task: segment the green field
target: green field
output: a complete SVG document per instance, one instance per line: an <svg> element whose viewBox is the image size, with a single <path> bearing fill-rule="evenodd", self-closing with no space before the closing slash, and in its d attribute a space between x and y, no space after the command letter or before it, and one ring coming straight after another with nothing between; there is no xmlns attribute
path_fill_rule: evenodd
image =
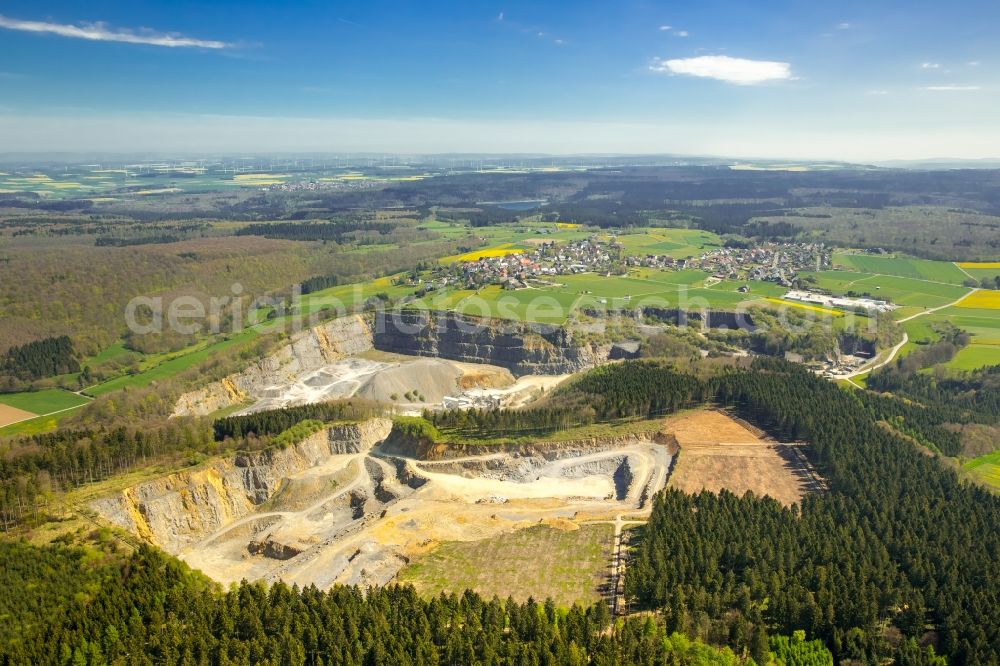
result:
<svg viewBox="0 0 1000 666"><path fill-rule="evenodd" d="M901 256L891 256L845 253L836 253L833 257L833 265L863 273L893 276L946 283L961 286L968 276L952 262L937 261Z"/></svg>
<svg viewBox="0 0 1000 666"><path fill-rule="evenodd" d="M978 265L959 264L960 269L975 279L979 280L986 279L993 279L1000 275L1000 262L985 262Z"/></svg>
<svg viewBox="0 0 1000 666"><path fill-rule="evenodd" d="M884 298L900 306L912 306L919 309L938 307L953 302L969 292L968 288L958 285L930 281L920 278L911 278L885 274L878 275L851 271L822 271L805 273L802 276L814 279L813 286L838 294L844 295L852 291L857 294L867 293L876 298ZM900 316L915 312L905 311Z"/></svg>
<svg viewBox="0 0 1000 666"><path fill-rule="evenodd" d="M489 600L494 596L504 599L510 596L519 601L525 601L530 595L539 600L551 597L559 606L589 605L601 599L597 588L605 582L609 569L614 526L608 524L582 525L578 530L566 530L543 526L537 526L473 542L446 542L428 554L412 560L398 575L398 582L414 585L422 595L434 596L443 591L460 593L463 589L471 589Z"/></svg>
<svg viewBox="0 0 1000 666"><path fill-rule="evenodd" d="M451 310L472 316L487 316L541 323L563 324L574 312L589 309L627 309L648 306L694 310L705 309L731 309L751 301L763 306L769 305L763 298L771 294L780 295L787 291L778 285L752 282L750 294L737 291L743 283L725 281L709 287L700 286L708 275L702 271L660 271L639 268L624 276L607 276L590 273L556 276L551 279L557 286L510 290L493 285L475 291L454 289L432 293L419 302L429 309L447 311Z"/></svg>
<svg viewBox="0 0 1000 666"><path fill-rule="evenodd" d="M944 364L946 367L964 370L972 370L993 365L1000 365L1000 345L993 345L971 344L959 351L954 358Z"/></svg>
<svg viewBox="0 0 1000 666"><path fill-rule="evenodd" d="M0 428L0 436L40 434L55 429L61 420L75 413L76 409L88 403L89 399L67 391L56 389L48 389L43 391L6 394L0 394L0 403L39 415L38 417Z"/></svg>
<svg viewBox="0 0 1000 666"><path fill-rule="evenodd" d="M949 307L904 323L903 326L913 343L922 342L934 342L942 336L934 329L954 326L971 334L971 343L960 351L952 360L945 364L946 367L964 370L971 370L990 365L1000 365L1000 310L989 310Z"/></svg>
<svg viewBox="0 0 1000 666"><path fill-rule="evenodd" d="M135 374L124 375L85 389L86 393L95 397L126 388L138 388L147 386L157 381L164 381L206 360L211 356L232 346L250 340L260 333L258 328L247 328L237 334L225 339L202 346L192 351L171 357L167 360Z"/></svg>
<svg viewBox="0 0 1000 666"><path fill-rule="evenodd" d="M691 229L659 228L650 228L641 233L627 234L618 234L618 240L624 247L626 253L642 255L649 254L666 255L676 259L682 259L698 255L708 250L722 246L722 241L716 234L706 231Z"/></svg>
<svg viewBox="0 0 1000 666"><path fill-rule="evenodd" d="M995 452L976 458L964 464L963 469L978 480L990 486L995 489L1000 490L1000 450Z"/></svg>
<svg viewBox="0 0 1000 666"><path fill-rule="evenodd" d="M39 415L43 415L58 411L80 406L87 403L88 399L67 391L56 389L49 389L35 392L27 392L7 394L0 394L0 403Z"/></svg>

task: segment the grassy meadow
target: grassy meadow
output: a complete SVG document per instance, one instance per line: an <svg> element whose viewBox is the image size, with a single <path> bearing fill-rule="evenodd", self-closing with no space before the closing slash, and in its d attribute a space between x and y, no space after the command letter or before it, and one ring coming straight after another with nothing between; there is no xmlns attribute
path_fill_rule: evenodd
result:
<svg viewBox="0 0 1000 666"><path fill-rule="evenodd" d="M421 594L428 596L471 589L486 598L512 596L519 601L526 601L528 590L537 599L552 598L559 606L589 605L601 599L597 588L606 580L613 539L613 526L609 524L594 524L572 529L537 526L477 541L444 543L429 553L415 559L399 573L397 580L402 583L413 584Z"/></svg>

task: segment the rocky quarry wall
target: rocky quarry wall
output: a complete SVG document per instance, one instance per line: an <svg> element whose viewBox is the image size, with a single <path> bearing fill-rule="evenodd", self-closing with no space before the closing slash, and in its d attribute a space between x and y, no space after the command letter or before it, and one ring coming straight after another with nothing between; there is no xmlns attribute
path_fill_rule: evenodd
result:
<svg viewBox="0 0 1000 666"><path fill-rule="evenodd" d="M333 455L365 452L386 438L391 430L391 421L379 418L353 424L335 425L314 434L298 444L285 448L238 454L214 461L195 469L178 472L159 479L132 486L112 496L95 501L92 506L103 518L173 553L178 553L228 524L250 516L278 491L284 479L323 463Z"/></svg>
<svg viewBox="0 0 1000 666"><path fill-rule="evenodd" d="M335 361L372 349L373 343L370 321L361 315L351 315L334 320L295 335L288 344L244 370L197 390L182 395L174 409L173 416L191 415L202 416L243 402L264 388L295 379L299 375L316 370Z"/></svg>
<svg viewBox="0 0 1000 666"><path fill-rule="evenodd" d="M560 326L522 323L504 320L476 318L449 312L404 311L375 314L373 340L376 349L408 355L431 356L459 361L490 364L506 368L516 376L532 374L550 375L572 373L591 366L606 358L607 350L595 350L588 346L575 346L570 332Z"/></svg>

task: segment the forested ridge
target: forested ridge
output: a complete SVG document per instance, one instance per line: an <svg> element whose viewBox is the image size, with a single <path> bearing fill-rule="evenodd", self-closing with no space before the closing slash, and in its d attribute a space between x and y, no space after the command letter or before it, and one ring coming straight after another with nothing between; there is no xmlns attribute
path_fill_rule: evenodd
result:
<svg viewBox="0 0 1000 666"><path fill-rule="evenodd" d="M771 359L756 361L752 370L730 371L712 380L717 401L783 439L810 441L808 456L830 483L831 493L805 497L800 508L787 509L769 498L739 498L727 493L690 496L671 490L658 496L634 563L628 570L627 588L644 606L664 609L669 630L694 630L695 635L735 637L744 641L760 630L788 633L799 628L823 639L837 658L873 663L892 657L900 663L922 663L930 657L916 646L919 639L937 639L940 651L956 664L992 664L1000 661L1000 592L995 565L1000 548L1000 499L976 487L961 484L956 474L884 428L848 393L798 367Z"/></svg>

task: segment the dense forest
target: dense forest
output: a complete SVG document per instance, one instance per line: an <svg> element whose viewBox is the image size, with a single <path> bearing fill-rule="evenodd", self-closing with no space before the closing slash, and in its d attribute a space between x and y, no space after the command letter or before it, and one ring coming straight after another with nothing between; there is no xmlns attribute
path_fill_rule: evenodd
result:
<svg viewBox="0 0 1000 666"><path fill-rule="evenodd" d="M63 429L53 433L8 440L0 444L0 529L7 530L25 522L33 523L45 517L49 503L55 493L98 481L163 460L168 456L191 455L190 462L197 462L201 456L222 452L222 446L215 443L208 428L199 422L173 421L159 428L100 427L83 429Z"/></svg>
<svg viewBox="0 0 1000 666"><path fill-rule="evenodd" d="M339 243L349 239L356 231L373 232L384 235L406 225L400 223L409 222L412 226L413 220L377 220L344 218L346 219L334 219L327 222L303 222L257 223L248 225L237 230L236 235L262 236L267 238L306 241L331 241Z"/></svg>
<svg viewBox="0 0 1000 666"><path fill-rule="evenodd" d="M801 629L824 640L838 658L874 663L890 658L900 663L928 663L931 655L918 649L918 642L929 640L957 664L995 664L1000 654L1000 587L996 583L996 555L1000 550L1000 500L982 489L962 484L955 474L896 434L881 428L849 393L795 365L763 358L750 370L733 370L711 380L717 401L783 439L809 441L808 457L830 483L831 493L806 497L800 507L786 508L771 499L706 493L693 496L670 490L658 496L626 584L642 606L664 609L668 628L710 638L724 636L749 641L756 632L773 630L785 634Z"/></svg>
<svg viewBox="0 0 1000 666"><path fill-rule="evenodd" d="M876 391L895 393L925 405L932 405L938 409L960 411L972 420L985 423L995 423L1000 420L1000 366L989 366L971 371L943 371L932 373L919 372L902 362L870 375L867 386Z"/></svg>
<svg viewBox="0 0 1000 666"><path fill-rule="evenodd" d="M367 590L336 586L325 592L316 589L244 583L223 592L175 560L144 546L126 559L98 551L56 547L38 548L22 543L0 543L0 614L9 629L0 635L0 662L15 664L213 664L402 666L409 664L525 664L550 664L610 666L620 664L734 665L773 662L779 666L832 666L831 654L817 641L808 641L800 634L753 645L755 652L739 657L728 649L716 649L676 633L669 634L651 618L633 618L613 625L606 604L558 609L552 602L486 600L472 592L423 599L410 587L392 586ZM31 596L17 593L25 583L34 588Z"/></svg>
<svg viewBox="0 0 1000 666"><path fill-rule="evenodd" d="M705 399L728 407L782 439L810 441L808 454L833 491L807 497L800 507L786 508L770 498L668 492L659 497L628 575L628 589L642 607L664 610L668 629L747 651L771 632L788 634L799 629L823 639L838 658L870 663L892 658L899 663L937 663L929 644L958 663L994 663L1000 652L1000 595L993 564L1000 549L1000 500L985 491L961 483L956 475L913 445L914 441L951 456L961 447L957 434L944 425L990 418L991 402L981 406L966 390L965 404L951 400L925 406L886 395L841 389L798 366L773 359L760 359L749 369L728 368L705 380L682 374L661 362L626 362L598 368L550 395L544 408L492 412L425 414L429 426L501 434L542 427L577 413L584 422L665 413ZM971 380L987 384L1000 373L988 369Z"/></svg>
<svg viewBox="0 0 1000 666"><path fill-rule="evenodd" d="M21 381L29 381L66 373L79 372L80 366L72 343L68 335L46 338L18 346L11 347L0 359L0 376L7 375Z"/></svg>

